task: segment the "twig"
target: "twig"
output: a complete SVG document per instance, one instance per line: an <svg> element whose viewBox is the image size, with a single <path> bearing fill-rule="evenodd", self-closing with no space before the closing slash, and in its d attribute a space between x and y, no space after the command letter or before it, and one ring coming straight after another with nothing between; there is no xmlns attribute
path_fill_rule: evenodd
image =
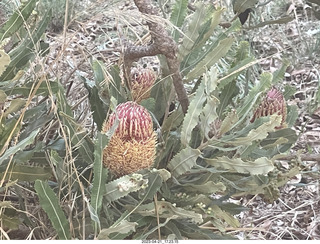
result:
<svg viewBox="0 0 320 244"><path fill-rule="evenodd" d="M158 209L157 200L157 196L155 193L154 198L155 211L157 219L158 231L158 237L160 241L161 239L160 223Z"/></svg>
<svg viewBox="0 0 320 244"><path fill-rule="evenodd" d="M318 161L316 162L320 163L320 156L317 154L303 154L299 155L288 155L276 158L278 159L276 160L291 160L297 158L301 157L299 158L303 161Z"/></svg>
<svg viewBox="0 0 320 244"><path fill-rule="evenodd" d="M147 20L147 24L149 28L150 34L153 42L149 45L145 46L139 45L130 45L128 42L124 51L124 73L127 79L128 79L132 63L140 58L147 56L154 56L160 54L165 55L170 74L172 78L176 93L179 101L182 107L183 112L186 113L188 108L189 102L187 94L183 84L182 77L180 71L180 63L177 58L177 46L175 42L169 35L163 24L158 21ZM148 15L159 16L159 12L157 8L152 5L151 0L134 0L135 4L141 13Z"/></svg>

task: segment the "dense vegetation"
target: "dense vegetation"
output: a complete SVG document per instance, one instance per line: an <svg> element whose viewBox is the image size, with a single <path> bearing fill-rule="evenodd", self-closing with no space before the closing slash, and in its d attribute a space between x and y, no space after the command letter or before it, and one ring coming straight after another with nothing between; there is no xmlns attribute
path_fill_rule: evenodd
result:
<svg viewBox="0 0 320 244"><path fill-rule="evenodd" d="M262 20L257 15L271 17L267 13L269 1L248 0L242 1L236 0L222 4L218 1L156 1L145 0L125 1L108 1L99 4L90 2L33 0L21 1L2 0L0 33L0 239L238 239L238 235L229 229L241 231L240 215L249 209L241 203L240 199L259 195L266 203L274 203L280 196L280 188L307 168L305 162L317 156L317 150L310 148L300 151L295 150L299 136L295 127L300 118L301 108L291 102L298 88L286 80L290 68L294 67L295 56L312 52L312 46L317 47L320 39L314 38L315 43L309 41L307 50L267 52L263 47L259 50L251 35L258 32L266 26L285 26L296 18L290 10L290 5L275 5L280 12L285 9L286 14ZM318 111L320 92L314 88L308 111ZM319 1L308 2L313 15L317 17ZM269 59L278 64L268 71L263 66ZM107 9L109 18L99 16L100 9ZM318 62L318 54L307 57L314 64ZM319 169L312 173L319 176Z"/></svg>

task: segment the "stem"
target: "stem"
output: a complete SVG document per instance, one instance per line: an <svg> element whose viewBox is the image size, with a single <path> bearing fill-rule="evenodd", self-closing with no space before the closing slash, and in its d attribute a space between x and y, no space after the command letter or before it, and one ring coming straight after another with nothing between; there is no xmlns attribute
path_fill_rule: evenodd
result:
<svg viewBox="0 0 320 244"><path fill-rule="evenodd" d="M161 54L165 56L173 82L176 93L179 101L182 107L183 112L186 113L189 105L189 101L186 90L185 90L180 71L180 63L177 57L177 50L178 50L176 42L169 35L164 26L160 21L152 21L150 17L147 21L147 23L153 43L147 46L127 44L124 53L124 72L126 77L129 77L130 70L133 62L138 59L147 56L153 56ZM135 4L141 13L144 14L149 15L149 17L155 16L159 16L159 12L157 8L152 5L151 0L134 0Z"/></svg>

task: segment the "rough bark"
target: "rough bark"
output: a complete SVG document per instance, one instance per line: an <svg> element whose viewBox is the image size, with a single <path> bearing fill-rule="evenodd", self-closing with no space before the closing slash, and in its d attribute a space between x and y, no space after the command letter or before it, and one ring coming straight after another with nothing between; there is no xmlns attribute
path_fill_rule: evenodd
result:
<svg viewBox="0 0 320 244"><path fill-rule="evenodd" d="M162 23L150 20L147 20L147 22L152 40L151 44L147 46L127 44L124 53L124 70L127 77L128 77L132 63L140 58L147 56L154 56L160 54L165 55L170 74L172 78L175 90L177 94L178 100L182 107L183 112L186 113L188 108L189 102L187 94L183 84L182 77L180 71L180 63L177 58L177 45L167 31ZM150 0L133 0L138 9L142 14L149 15L150 17L155 16L159 16L159 12L157 8L153 6Z"/></svg>

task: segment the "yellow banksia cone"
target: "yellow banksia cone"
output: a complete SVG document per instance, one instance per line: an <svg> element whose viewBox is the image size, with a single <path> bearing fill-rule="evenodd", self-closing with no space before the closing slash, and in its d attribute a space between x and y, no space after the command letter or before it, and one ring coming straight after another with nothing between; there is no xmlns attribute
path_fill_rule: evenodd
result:
<svg viewBox="0 0 320 244"><path fill-rule="evenodd" d="M250 122L254 122L257 119L261 117L268 116L276 113L282 117L281 123L279 127L274 127L277 129L281 129L283 126L286 120L287 112L286 103L283 95L282 92L273 87L268 92L266 96L261 103L254 113L253 117Z"/></svg>
<svg viewBox="0 0 320 244"><path fill-rule="evenodd" d="M118 126L103 153L103 160L104 166L110 169L115 175L120 176L132 173L144 168L148 168L152 165L155 158L156 150L156 134L153 130L152 118L146 109L134 102L129 101L118 105L115 112L112 113L107 121L103 125L102 132L107 132L113 125L117 118L119 122Z"/></svg>
<svg viewBox="0 0 320 244"><path fill-rule="evenodd" d="M148 98L150 95L151 89L154 84L157 77L155 72L152 69L148 68L133 68L131 71L131 92L133 101L137 102L138 103L142 100Z"/></svg>

